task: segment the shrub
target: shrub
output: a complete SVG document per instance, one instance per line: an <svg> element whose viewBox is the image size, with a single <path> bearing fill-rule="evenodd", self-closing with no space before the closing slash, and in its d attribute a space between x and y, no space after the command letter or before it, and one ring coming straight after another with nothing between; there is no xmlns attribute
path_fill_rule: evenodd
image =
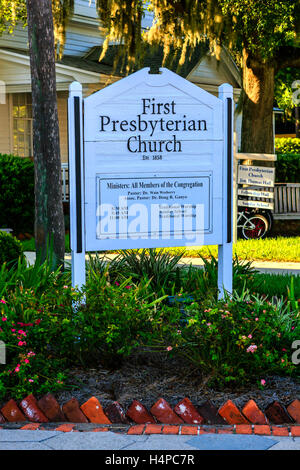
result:
<svg viewBox="0 0 300 470"><path fill-rule="evenodd" d="M138 348L140 334L151 334L152 326L157 310L157 306L164 298L155 299L154 295L148 293L148 284L142 282L138 285L134 285L131 279L125 279L121 284L117 281L110 282L107 269L100 277L92 272L87 282L85 290L86 298L86 305L81 306L72 318L72 328L77 339L74 345L75 349L74 355L79 358L85 364L99 362L108 367L115 367L119 366L123 358L127 357Z"/></svg>
<svg viewBox="0 0 300 470"><path fill-rule="evenodd" d="M275 164L276 171L275 172L276 182L285 183L285 182L294 183L300 183L300 153L277 153L277 160Z"/></svg>
<svg viewBox="0 0 300 470"><path fill-rule="evenodd" d="M236 296L231 299L198 303L195 302L185 308L186 321L183 325L173 313L163 319L163 323L154 323L151 337L145 338L145 346L148 351L151 346L156 350L167 351L174 356L183 356L187 362L197 369L210 386L238 385L260 380L271 374L280 375L297 375L297 367L291 361L292 352L291 348L292 342L300 337L299 311L290 312L283 302L272 303L263 298L259 299L245 293L241 296Z"/></svg>
<svg viewBox="0 0 300 470"><path fill-rule="evenodd" d="M13 229L15 233L23 232L33 233L34 213L34 165L30 159L17 157L18 156L0 154L0 184L1 188L0 195L0 227Z"/></svg>
<svg viewBox="0 0 300 470"><path fill-rule="evenodd" d="M23 251L21 242L14 237L10 234L0 230L0 265L6 262L8 264L16 263L19 257L23 257Z"/></svg>
<svg viewBox="0 0 300 470"><path fill-rule="evenodd" d="M299 154L300 152L300 138L276 138L275 141L275 149L276 153L294 153Z"/></svg>
<svg viewBox="0 0 300 470"><path fill-rule="evenodd" d="M73 303L80 300L81 295L70 287L70 272L62 273L58 270L51 273L50 262L27 267L26 260L18 263L17 269L11 270L4 264L0 270L0 340L4 342L6 346L7 358L6 365L0 367L0 400L5 397L22 398L30 393L40 394L65 388L66 368L76 359L72 355L75 340L74 331L72 327Z"/></svg>

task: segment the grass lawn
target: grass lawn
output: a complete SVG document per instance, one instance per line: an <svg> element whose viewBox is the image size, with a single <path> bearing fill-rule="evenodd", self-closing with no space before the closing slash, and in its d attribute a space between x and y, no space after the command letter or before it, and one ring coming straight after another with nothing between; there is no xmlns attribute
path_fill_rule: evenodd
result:
<svg viewBox="0 0 300 470"><path fill-rule="evenodd" d="M279 237L275 238L270 238L255 240L249 240L239 239L233 246L233 253L236 254L239 259L248 260L280 261L293 262L300 262L300 237ZM194 257L198 257L199 255L205 258L209 258L211 253L215 257L217 257L217 246L210 245L212 246L196 247L186 247L187 252L185 256ZM181 248L170 248L168 251L172 253L178 252Z"/></svg>
<svg viewBox="0 0 300 470"><path fill-rule="evenodd" d="M234 255L236 254L239 259L273 261L300 262L300 236L298 237L285 237L269 238L262 240L245 240L241 239L237 241L233 248ZM197 257L202 256L205 258L209 258L211 253L215 257L217 257L217 246L196 247L185 247L187 257ZM26 240L22 242L25 251L35 251L35 245L33 237L31 240ZM185 248L170 248L165 250L175 254L183 250ZM70 252L70 242L69 235L66 235L66 252Z"/></svg>

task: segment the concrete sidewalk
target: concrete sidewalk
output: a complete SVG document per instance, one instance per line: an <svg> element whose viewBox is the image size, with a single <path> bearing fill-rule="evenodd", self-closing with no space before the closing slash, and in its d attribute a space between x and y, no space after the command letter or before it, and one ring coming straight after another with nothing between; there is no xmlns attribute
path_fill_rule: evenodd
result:
<svg viewBox="0 0 300 470"><path fill-rule="evenodd" d="M285 262L263 261L253 261L251 266L261 273L276 274L285 274L300 275L300 262ZM202 259L198 258L184 257L178 265L192 265L196 267L203 268L204 264ZM29 263L29 264L33 264L35 260L35 252L25 252L26 257ZM114 259L118 255L112 254L108 254L101 256L109 261ZM71 255L66 253L65 261L71 263ZM89 256L86 256L87 261Z"/></svg>
<svg viewBox="0 0 300 470"><path fill-rule="evenodd" d="M300 438L248 435L202 435L198 436L158 435L143 435L139 436L125 435L112 432L74 432L46 431L8 430L0 430L0 450L112 450L116 451L145 450L167 450L190 451L192 452L202 450L300 450ZM127 451L126 455L131 455ZM147 455L143 458L147 459Z"/></svg>

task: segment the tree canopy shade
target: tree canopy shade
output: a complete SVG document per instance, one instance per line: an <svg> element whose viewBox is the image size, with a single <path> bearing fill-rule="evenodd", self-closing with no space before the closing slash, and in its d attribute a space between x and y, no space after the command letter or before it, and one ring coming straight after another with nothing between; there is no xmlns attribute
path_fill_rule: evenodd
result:
<svg viewBox="0 0 300 470"><path fill-rule="evenodd" d="M272 114L274 94L274 77L277 70L289 66L300 67L299 43L300 7L298 2L289 0L194 0L149 0L146 7L153 12L154 20L148 31L142 31L141 21L145 4L143 0L132 1L120 0L96 0L99 16L107 32L106 45L111 41L123 43L129 58L128 67L135 62L144 40L152 44L158 43L163 45L166 57L173 46L180 54L182 64L188 49L197 47L200 42L208 40L212 52L218 57L222 46L229 48L243 72L243 105L242 150L252 152L273 153L273 135Z"/></svg>

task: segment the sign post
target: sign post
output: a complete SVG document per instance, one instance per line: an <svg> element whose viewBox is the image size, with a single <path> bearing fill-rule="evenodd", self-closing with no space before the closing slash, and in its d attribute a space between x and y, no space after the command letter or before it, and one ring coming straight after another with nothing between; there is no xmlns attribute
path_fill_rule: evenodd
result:
<svg viewBox="0 0 300 470"><path fill-rule="evenodd" d="M82 88L77 82L70 86L69 111L70 206L71 220L72 286L81 287L85 282L85 252L128 249L218 245L219 251L218 286L221 298L225 290L232 293L232 233L233 111L232 86L225 84L219 87L219 98L212 95L167 69L162 68L158 74L149 74L147 67L82 100Z"/></svg>
<svg viewBox="0 0 300 470"><path fill-rule="evenodd" d="M222 101L224 106L223 109L224 136L223 163L223 212L222 216L223 236L223 243L218 245L218 283L219 297L224 297L224 290L232 294L232 284L233 280L232 265L232 243L233 231L232 227L233 213L233 87L228 84L224 84L219 87L219 97Z"/></svg>
<svg viewBox="0 0 300 470"><path fill-rule="evenodd" d="M72 285L80 287L85 284L85 239L84 188L83 148L83 135L82 88L81 84L77 82L73 82L70 86L68 104L68 124L69 146L69 182L70 204L70 238L72 261Z"/></svg>

